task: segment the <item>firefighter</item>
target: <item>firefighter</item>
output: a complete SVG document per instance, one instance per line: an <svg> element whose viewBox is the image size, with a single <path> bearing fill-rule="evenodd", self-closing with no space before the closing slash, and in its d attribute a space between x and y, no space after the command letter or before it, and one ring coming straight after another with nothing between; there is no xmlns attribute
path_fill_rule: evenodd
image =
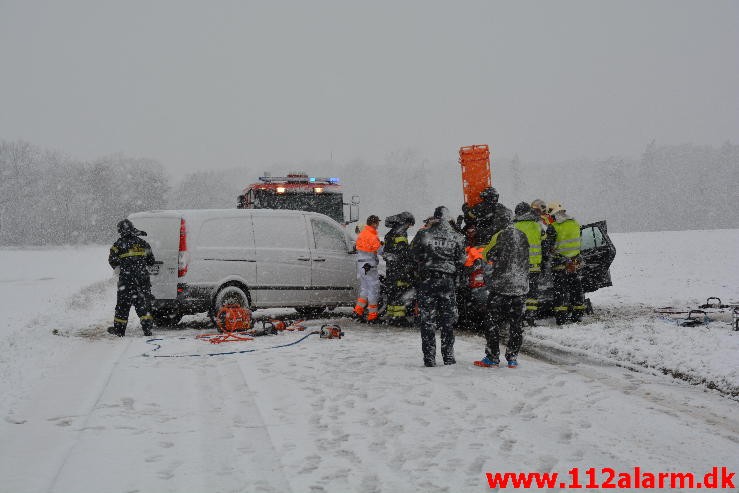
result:
<svg viewBox="0 0 739 493"><path fill-rule="evenodd" d="M463 205L463 209L467 228L474 226L477 234L475 242L476 245L484 245L488 243L493 235L507 225L512 220L512 214L510 209L499 203L499 195L496 189L492 187L486 187L480 194L481 202L471 208Z"/></svg>
<svg viewBox="0 0 739 493"><path fill-rule="evenodd" d="M554 203L549 205L550 212L554 218L554 222L548 227L544 247L551 258L551 266L554 289L554 304L555 320L558 325L564 324L567 320L570 313L572 322L577 322L581 320L586 308L580 273L583 263L580 253L581 243L581 234L580 225L575 219L568 215L562 204Z"/></svg>
<svg viewBox="0 0 739 493"><path fill-rule="evenodd" d="M525 301L526 308L525 315L525 319L530 326L533 326L538 313L539 304L538 295L538 286L539 280L542 270L542 234L539 215L533 210L529 204L525 202L521 202L515 207L514 226L526 235L529 247L529 289L527 297Z"/></svg>
<svg viewBox="0 0 739 493"><path fill-rule="evenodd" d="M552 216L547 213L548 208L546 203L541 199L536 199L531 202L531 207L534 213L538 214L539 221L542 226L543 231L546 231L546 229L554 220Z"/></svg>
<svg viewBox="0 0 739 493"><path fill-rule="evenodd" d="M388 323L396 325L408 325L408 310L412 296L412 289L414 281L414 270L410 258L410 249L407 234L408 229L415 224L415 217L409 212L402 212L385 219L385 227L391 228L384 238L384 247L382 255L386 263L386 271L385 280L387 305L386 319Z"/></svg>
<svg viewBox="0 0 739 493"><path fill-rule="evenodd" d="M371 214L366 221L366 225L361 231L356 239L357 261L357 277L360 281L360 290L354 310L354 315L361 320L365 315L366 309L366 322L371 323L378 323L378 306L380 287L378 268L379 259L377 254L382 254L382 243L379 238L377 231L380 221L379 217Z"/></svg>
<svg viewBox="0 0 739 493"><path fill-rule="evenodd" d="M130 220L124 219L118 223L117 227L120 237L110 249L108 261L111 267L118 271L117 303L115 308L114 325L108 329L109 333L121 337L125 335L130 309L133 304L141 321L141 325L145 336L151 336L153 321L151 302L151 288L149 268L156 263L150 245L139 236L146 236L146 232L136 229Z"/></svg>
<svg viewBox="0 0 739 493"><path fill-rule="evenodd" d="M414 238L410 247L413 260L416 265L418 274L417 294L420 312L422 352L424 365L428 367L436 366L436 339L435 332L438 327L441 334L441 355L445 365L455 364L453 327L458 317L455 290L455 280L465 261L465 251L464 238L452 228L448 209L442 205L435 209L433 217L427 228L419 231Z"/></svg>
<svg viewBox="0 0 739 493"><path fill-rule="evenodd" d="M488 315L486 337L485 357L473 364L477 366L491 368L499 367L499 337L507 324L509 327L509 336L505 355L509 368L516 368L518 364L517 358L523 339L524 298L529 290L529 273L530 265L529 246L526 235L513 224L510 224L492 238L490 248L486 247L486 258L492 262L492 271L489 282Z"/></svg>

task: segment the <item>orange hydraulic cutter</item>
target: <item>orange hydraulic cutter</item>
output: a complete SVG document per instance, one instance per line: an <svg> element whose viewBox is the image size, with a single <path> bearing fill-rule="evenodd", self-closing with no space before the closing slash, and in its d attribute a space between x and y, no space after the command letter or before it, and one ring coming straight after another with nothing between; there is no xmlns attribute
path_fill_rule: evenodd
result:
<svg viewBox="0 0 739 493"><path fill-rule="evenodd" d="M459 151L459 160L462 170L462 180L464 200L467 205L471 207L481 202L479 195L482 190L491 186L490 157L489 149L487 145L473 145L461 147Z"/></svg>

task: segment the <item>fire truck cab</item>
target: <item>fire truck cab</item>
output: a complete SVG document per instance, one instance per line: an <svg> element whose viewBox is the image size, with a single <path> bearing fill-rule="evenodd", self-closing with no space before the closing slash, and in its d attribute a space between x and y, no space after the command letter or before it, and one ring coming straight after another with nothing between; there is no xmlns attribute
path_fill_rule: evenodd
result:
<svg viewBox="0 0 739 493"><path fill-rule="evenodd" d="M295 172L283 177L273 177L266 173L259 178L259 182L248 185L238 197L237 208L246 209L280 209L316 212L326 215L344 225L358 221L358 213L359 197L354 195L350 203L344 202L343 192L338 178L330 177L312 177L303 172ZM349 208L346 216L344 206Z"/></svg>

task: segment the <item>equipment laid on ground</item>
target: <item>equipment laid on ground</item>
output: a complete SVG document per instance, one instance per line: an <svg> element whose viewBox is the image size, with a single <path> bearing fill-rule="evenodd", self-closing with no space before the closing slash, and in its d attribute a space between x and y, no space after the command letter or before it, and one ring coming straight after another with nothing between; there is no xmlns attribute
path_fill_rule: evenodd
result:
<svg viewBox="0 0 739 493"><path fill-rule="evenodd" d="M326 324L321 327L319 332L320 338L331 339L341 339L342 336L344 336L344 333L338 325L332 324Z"/></svg>
<svg viewBox="0 0 739 493"><path fill-rule="evenodd" d="M250 311L237 305L226 305L219 311L217 319L219 334L208 333L197 335L196 339L206 340L213 344L219 344L225 342L250 341L255 337L273 335L283 332L301 332L311 329L310 334L317 334L323 339L340 339L345 334L337 324L324 324L320 326L307 327L304 320L299 320L289 323L285 321L276 319L262 320L257 321L262 327L254 327Z"/></svg>
<svg viewBox="0 0 739 493"><path fill-rule="evenodd" d="M215 317L218 331L224 333L224 332L245 331L251 328L252 324L251 311L238 304L226 304L220 308Z"/></svg>
<svg viewBox="0 0 739 493"><path fill-rule="evenodd" d="M344 202L342 189L339 183L339 178L331 177L312 177L303 172L295 172L283 177L274 177L267 175L259 177L260 181L247 186L238 197L237 209L284 209L308 211L322 213L345 225L358 221L359 196L353 196L350 204ZM346 216L344 212L344 206L348 206L349 210Z"/></svg>
<svg viewBox="0 0 739 493"><path fill-rule="evenodd" d="M345 334L337 324L324 324L319 327L318 326L310 327L302 325L302 322L294 323L289 326L278 320L272 320L265 323L264 327L257 330L264 330L265 326L269 331L274 328L273 322L279 322L283 324L284 328L281 332L294 331L306 331L307 333L298 339L284 344L280 344L268 347L241 349L210 353L170 354L149 354L161 349L163 345L162 342L166 339L158 338L151 338L145 342L155 347L151 351L141 354L146 357L163 358L206 357L232 355L251 353L263 350L276 349L293 346L300 343L313 335L317 335L322 339L341 339ZM250 337L242 337L243 332L239 334L230 333L228 334L202 334L196 337L196 339L204 339L214 344L222 342L226 342L225 337L232 337L231 341L245 340L243 341L254 340Z"/></svg>
<svg viewBox="0 0 739 493"><path fill-rule="evenodd" d="M464 202L471 208L481 202L480 192L486 188L491 187L490 154L489 149L487 145L473 145L459 148L459 163L462 169L462 182L464 198Z"/></svg>
<svg viewBox="0 0 739 493"><path fill-rule="evenodd" d="M657 308L654 311L664 320L675 323L680 326L687 327L692 327L701 325L705 325L711 322L730 322L734 331L739 331L739 303L734 303L724 304L719 297L708 297L706 302L693 309L687 308L679 308L670 306Z"/></svg>
<svg viewBox="0 0 739 493"><path fill-rule="evenodd" d="M289 326L285 321L274 319L269 320L261 320L262 328L253 328L247 331L248 334L258 336L276 334L282 331L303 331L307 328L303 324L303 320L299 320L292 322Z"/></svg>

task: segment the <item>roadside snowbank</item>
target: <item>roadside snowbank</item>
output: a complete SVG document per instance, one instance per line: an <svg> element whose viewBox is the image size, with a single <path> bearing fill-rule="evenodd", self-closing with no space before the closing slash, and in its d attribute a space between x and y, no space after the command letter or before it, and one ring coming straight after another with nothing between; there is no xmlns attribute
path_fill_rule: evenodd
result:
<svg viewBox="0 0 739 493"><path fill-rule="evenodd" d="M557 327L552 320L546 320L539 326L526 330L529 341L545 348L561 349L566 348L587 354L653 369L739 396L739 334L726 322L716 322L696 327L682 327L663 319L653 312L653 308L667 306L695 308L714 295L726 303L739 301L739 230L698 231L611 234L617 250L617 256L611 268L613 286L590 294L596 315L585 318L584 323Z"/></svg>

